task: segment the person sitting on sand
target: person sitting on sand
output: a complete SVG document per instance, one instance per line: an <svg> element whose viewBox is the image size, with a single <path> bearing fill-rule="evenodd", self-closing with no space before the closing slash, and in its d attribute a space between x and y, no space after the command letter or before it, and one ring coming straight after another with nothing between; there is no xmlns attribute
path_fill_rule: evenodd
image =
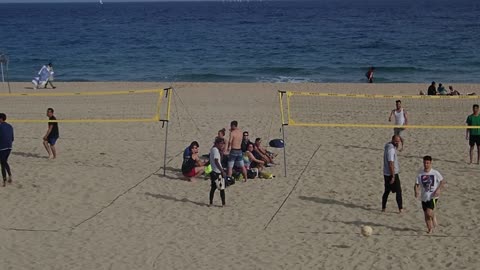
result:
<svg viewBox="0 0 480 270"><path fill-rule="evenodd" d="M181 169L184 176L188 178L189 181L194 182L196 177L200 176L204 172L205 168L206 162L201 161L198 154L199 150L199 145L197 141L193 141L190 146L185 149L184 153L184 157Z"/></svg>
<svg viewBox="0 0 480 270"><path fill-rule="evenodd" d="M244 160L245 168L248 170L253 168L257 168L261 171L264 167L266 163L262 160L261 159L257 159L253 153L254 151L254 144L250 142L247 146L247 151L245 151L244 156Z"/></svg>
<svg viewBox="0 0 480 270"><path fill-rule="evenodd" d="M263 160L265 162L266 166L270 166L270 165L274 164L273 159L273 154L268 152L261 144L262 141L261 138L256 138L254 146L254 152L253 152L256 158L259 159Z"/></svg>
<svg viewBox="0 0 480 270"><path fill-rule="evenodd" d="M220 138L224 138L226 133L226 129L224 128L223 128L217 132L217 137Z"/></svg>
<svg viewBox="0 0 480 270"><path fill-rule="evenodd" d="M447 91L443 85L441 84L443 83L439 83L439 85L437 91L439 95L447 95Z"/></svg>
<svg viewBox="0 0 480 270"><path fill-rule="evenodd" d="M244 151L244 154L247 150L248 145L251 143L252 143L249 139L249 135L248 131L244 131L243 134L242 142L241 147L243 153Z"/></svg>
<svg viewBox="0 0 480 270"><path fill-rule="evenodd" d="M430 86L429 86L427 91L427 95L437 95L436 86L435 80L434 82L433 80Z"/></svg>
<svg viewBox="0 0 480 270"><path fill-rule="evenodd" d="M459 92L460 91L454 90L452 86L449 86L449 90L451 91L447 94L452 96L459 95L463 95ZM470 96L472 95L476 95L476 93L474 92L470 93L465 94Z"/></svg>
<svg viewBox="0 0 480 270"><path fill-rule="evenodd" d="M456 90L454 90L452 86L449 86L449 91L451 91L447 94L453 96L460 95L460 92Z"/></svg>

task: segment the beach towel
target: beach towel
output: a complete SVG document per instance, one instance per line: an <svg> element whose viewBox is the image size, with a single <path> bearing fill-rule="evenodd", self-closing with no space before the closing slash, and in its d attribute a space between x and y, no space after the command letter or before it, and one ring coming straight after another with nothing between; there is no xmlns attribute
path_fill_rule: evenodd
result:
<svg viewBox="0 0 480 270"><path fill-rule="evenodd" d="M46 84L51 76L53 76L53 70L51 73L50 71L45 64L40 70L38 73L38 76L34 77L32 81L33 85L34 83L34 88L45 87Z"/></svg>

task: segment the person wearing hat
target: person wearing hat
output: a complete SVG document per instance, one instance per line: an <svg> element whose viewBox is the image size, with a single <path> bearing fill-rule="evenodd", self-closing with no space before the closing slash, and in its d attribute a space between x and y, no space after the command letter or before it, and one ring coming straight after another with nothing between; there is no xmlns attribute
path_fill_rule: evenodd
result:
<svg viewBox="0 0 480 270"><path fill-rule="evenodd" d="M432 82L427 91L427 95L437 95L436 85L435 81L432 81Z"/></svg>

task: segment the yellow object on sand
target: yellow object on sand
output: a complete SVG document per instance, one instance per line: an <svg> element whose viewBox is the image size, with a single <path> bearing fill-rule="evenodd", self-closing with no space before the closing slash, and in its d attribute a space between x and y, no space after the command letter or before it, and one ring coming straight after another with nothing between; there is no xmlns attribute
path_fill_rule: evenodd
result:
<svg viewBox="0 0 480 270"><path fill-rule="evenodd" d="M275 176L271 173L265 172L260 172L259 176L262 178L269 179L273 179L274 177Z"/></svg>
<svg viewBox="0 0 480 270"><path fill-rule="evenodd" d="M207 174L207 175L211 173L212 171L212 167L210 163L209 165L205 167L205 174Z"/></svg>

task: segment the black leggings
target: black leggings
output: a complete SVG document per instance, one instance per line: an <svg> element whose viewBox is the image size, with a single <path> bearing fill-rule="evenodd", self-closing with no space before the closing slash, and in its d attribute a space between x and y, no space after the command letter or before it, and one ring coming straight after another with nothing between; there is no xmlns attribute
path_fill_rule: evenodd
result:
<svg viewBox="0 0 480 270"><path fill-rule="evenodd" d="M397 204L399 209L403 209L402 193L400 180L398 174L395 174L395 180L393 184L390 184L391 176L385 176L384 174L384 183L385 189L384 193L382 197L382 209L385 209L386 207L387 202L388 198L390 192L396 193L396 198Z"/></svg>
<svg viewBox="0 0 480 270"><path fill-rule="evenodd" d="M4 182L6 180L7 172L9 176L11 176L11 172L10 167L8 163L8 158L10 154L11 150L9 148L8 150L4 150L0 151L0 155L1 171Z"/></svg>
<svg viewBox="0 0 480 270"><path fill-rule="evenodd" d="M217 188L217 186L215 180L216 180L221 176L217 173L212 171L210 174L211 182L211 187L209 199L210 204L213 204L213 200L215 192L215 191ZM224 190L220 190L220 194L222 202L222 205L225 205L225 190L223 189Z"/></svg>

